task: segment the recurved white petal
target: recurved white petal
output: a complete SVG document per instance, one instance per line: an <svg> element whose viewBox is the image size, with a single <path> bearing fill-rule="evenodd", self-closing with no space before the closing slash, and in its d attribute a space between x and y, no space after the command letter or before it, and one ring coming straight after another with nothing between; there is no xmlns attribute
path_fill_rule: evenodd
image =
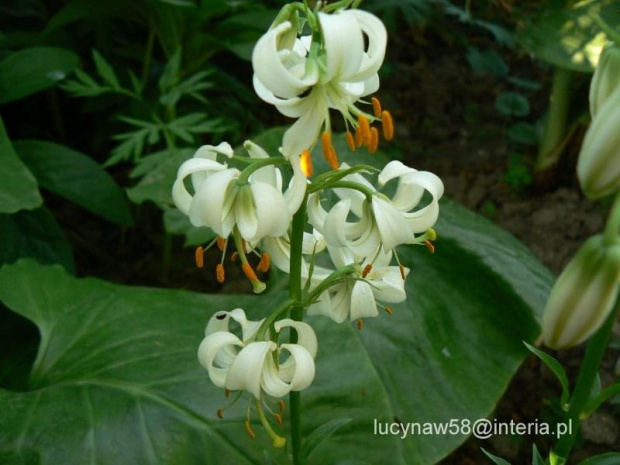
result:
<svg viewBox="0 0 620 465"><path fill-rule="evenodd" d="M290 216L294 215L299 209L304 199L308 181L306 176L303 172L300 165L300 159L299 155L293 155L288 157L293 169L293 176L286 191L284 193L284 197L288 210Z"/></svg>
<svg viewBox="0 0 620 465"><path fill-rule="evenodd" d="M282 328L289 327L293 328L297 333L298 339L297 343L306 349L314 359L317 352L318 344L315 332L310 325L304 322L301 322L290 319L283 319L276 322L274 325L276 332L280 332Z"/></svg>
<svg viewBox="0 0 620 465"><path fill-rule="evenodd" d="M258 223L258 227L254 236L244 236L246 240L257 241L267 236L282 236L287 232L291 219L288 213L288 208L282 193L269 184L257 182L251 184L251 188L254 200L254 206Z"/></svg>
<svg viewBox="0 0 620 465"><path fill-rule="evenodd" d="M239 188L239 191L236 197L234 206L235 220L241 236L247 240L255 240L259 226L259 219L256 211L255 200L253 194L253 190L250 183Z"/></svg>
<svg viewBox="0 0 620 465"><path fill-rule="evenodd" d="M398 266L391 266L387 267L374 267L367 277L367 280L372 287L372 291L376 299L383 302L394 303L398 303L406 300L405 281L403 279ZM409 274L409 269L404 267L405 277Z"/></svg>
<svg viewBox="0 0 620 465"><path fill-rule="evenodd" d="M226 377L225 383L225 387L230 390L245 390L251 393L255 398L260 399L261 384L266 357L271 357L271 353L276 349L276 344L271 341L258 341L246 345L238 354L230 368Z"/></svg>
<svg viewBox="0 0 620 465"><path fill-rule="evenodd" d="M371 287L366 281L356 281L351 292L350 317L351 322L360 318L373 317L377 316L378 312L374 295Z"/></svg>
<svg viewBox="0 0 620 465"><path fill-rule="evenodd" d="M372 14L362 10L357 9L347 10L348 14L356 19L362 32L368 37L368 48L366 52L368 60L364 60L353 77L356 80L364 80L369 78L378 72L384 60L387 41L387 31L381 20Z"/></svg>
<svg viewBox="0 0 620 465"><path fill-rule="evenodd" d="M299 391L308 387L313 381L315 374L315 367L314 358L307 349L300 345L296 344L281 344L281 350L287 350L290 354L289 358L281 365L278 378L287 382L287 386L289 391ZM265 392L269 392L265 381ZM288 393L288 391L284 394L281 394L279 397Z"/></svg>
<svg viewBox="0 0 620 465"><path fill-rule="evenodd" d="M189 211L190 222L196 227L205 226L212 228L217 234L223 237L228 237L222 231L223 210L225 201L225 196L229 183L239 175L239 171L235 169L228 169L212 174L209 178L209 182L203 184L196 193L192 201Z"/></svg>
<svg viewBox="0 0 620 465"><path fill-rule="evenodd" d="M308 111L303 114L285 133L283 137L282 153L287 158L295 155L299 155L305 150L313 146L318 137L328 112L327 104L323 95L323 89L319 86L312 89L311 93L306 98L308 101Z"/></svg>
<svg viewBox="0 0 620 465"><path fill-rule="evenodd" d="M413 239L413 235L402 212L395 207L389 202L378 196L373 196L372 203L372 207L376 222L377 227L379 231L384 250L388 251L401 244L407 243L409 240Z"/></svg>
<svg viewBox="0 0 620 465"><path fill-rule="evenodd" d="M199 347L198 352L198 357L199 361L204 368L208 370L209 377L216 386L220 387L224 387L227 375L230 367L236 359L236 351L235 346L243 346L243 342L232 333L222 331L218 331L204 338Z"/></svg>

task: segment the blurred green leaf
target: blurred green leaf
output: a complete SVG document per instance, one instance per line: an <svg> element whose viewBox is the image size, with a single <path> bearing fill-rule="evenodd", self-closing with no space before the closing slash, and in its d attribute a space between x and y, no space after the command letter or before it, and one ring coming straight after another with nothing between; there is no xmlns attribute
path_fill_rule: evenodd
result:
<svg viewBox="0 0 620 465"><path fill-rule="evenodd" d="M35 177L22 162L15 151L6 131L2 118L0 118L0 213L14 213L23 209L31 210L40 206L44 203L40 195Z"/></svg>
<svg viewBox="0 0 620 465"><path fill-rule="evenodd" d="M532 465L546 465L544 458L541 455L537 448L535 442L532 446L532 458L533 460Z"/></svg>
<svg viewBox="0 0 620 465"><path fill-rule="evenodd" d="M490 453L483 448L481 448L481 449L486 456L490 459L491 459L494 464L499 465L512 465L507 461L501 458Z"/></svg>
<svg viewBox="0 0 620 465"><path fill-rule="evenodd" d="M596 24L590 15L594 13L598 14L612 27L616 28L620 27L620 4L615 0L593 0L586 2L566 2L566 6L558 8L549 7L542 9L540 14L534 17L529 17L530 21L518 34L517 39L520 45L540 59L560 67L582 72L592 72L597 63L600 53L608 38Z"/></svg>
<svg viewBox="0 0 620 465"><path fill-rule="evenodd" d="M169 208L164 211L163 217L165 229L168 233L176 235L182 235L186 236L184 244L185 247L195 247L195 246L207 244L214 239L216 235L211 229L204 227L199 228L192 226L187 215L175 208Z"/></svg>
<svg viewBox="0 0 620 465"><path fill-rule="evenodd" d="M612 452L613 453L608 453L589 458L583 461L578 465L617 465L620 461L620 453Z"/></svg>
<svg viewBox="0 0 620 465"><path fill-rule="evenodd" d="M538 134L535 126L529 123L520 122L512 125L508 128L507 136L511 141L526 145L538 145Z"/></svg>
<svg viewBox="0 0 620 465"><path fill-rule="evenodd" d="M302 448L301 457L307 458L317 446L327 440L341 428L353 420L350 418L343 418L339 419L334 419L318 427L311 433L308 436L305 440Z"/></svg>
<svg viewBox="0 0 620 465"><path fill-rule="evenodd" d="M114 223L129 226L133 223L124 193L114 180L100 165L84 154L67 147L51 142L30 140L16 142L15 147L27 166L31 169L41 186L83 207L89 211Z"/></svg>
<svg viewBox="0 0 620 465"><path fill-rule="evenodd" d="M62 230L49 210L43 207L30 211L21 211L10 215L0 214L0 265L12 263L22 258L33 258L43 264L52 264L57 263L62 265L69 271L73 273L75 269L71 247Z"/></svg>
<svg viewBox="0 0 620 465"><path fill-rule="evenodd" d="M51 87L66 78L78 65L78 57L73 52L59 48L43 47L32 47L14 52L0 62L0 104L20 99L29 95Z"/></svg>
<svg viewBox="0 0 620 465"><path fill-rule="evenodd" d="M474 47L469 47L467 53L467 60L472 70L478 73L486 72L499 77L504 77L508 75L509 67L503 58L494 50L490 49L483 52Z"/></svg>
<svg viewBox="0 0 620 465"><path fill-rule="evenodd" d="M120 89L120 84L116 75L112 67L98 51L93 49L92 53L98 74L102 77L104 81L110 85L114 89Z"/></svg>
<svg viewBox="0 0 620 465"><path fill-rule="evenodd" d="M524 117L528 115L530 111L530 106L526 97L519 93L513 92L504 92L499 94L495 102L495 107L500 114L507 116Z"/></svg>

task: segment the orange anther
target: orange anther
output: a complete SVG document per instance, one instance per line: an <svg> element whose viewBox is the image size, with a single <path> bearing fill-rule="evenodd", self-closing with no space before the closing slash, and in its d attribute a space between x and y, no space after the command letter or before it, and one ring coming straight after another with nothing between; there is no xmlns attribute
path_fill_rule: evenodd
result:
<svg viewBox="0 0 620 465"><path fill-rule="evenodd" d="M339 161L335 149L332 145L329 151L329 156L327 160L333 170L337 170L339 166Z"/></svg>
<svg viewBox="0 0 620 465"><path fill-rule="evenodd" d="M348 130L346 134L347 142L348 146L351 151L355 151L356 147L355 139L354 138L353 134L349 131Z"/></svg>
<svg viewBox="0 0 620 465"><path fill-rule="evenodd" d="M221 237L218 236L216 240L218 249L223 252L226 245L226 240Z"/></svg>
<svg viewBox="0 0 620 465"><path fill-rule="evenodd" d="M274 413L274 418L277 425L280 426L283 424L282 418L279 413Z"/></svg>
<svg viewBox="0 0 620 465"><path fill-rule="evenodd" d="M393 313L393 309L391 307L387 307L387 306L383 309L385 310L387 314L391 316Z"/></svg>
<svg viewBox="0 0 620 465"><path fill-rule="evenodd" d="M223 409L218 409L217 412L217 417L221 419L223 419Z"/></svg>
<svg viewBox="0 0 620 465"><path fill-rule="evenodd" d="M362 278L366 278L366 277L370 272L372 269L372 264L367 264L364 268L362 274Z"/></svg>
<svg viewBox="0 0 620 465"><path fill-rule="evenodd" d="M216 270L216 276L217 280L219 283L223 283L225 280L225 273L223 265L221 263L217 265Z"/></svg>
<svg viewBox="0 0 620 465"><path fill-rule="evenodd" d="M247 435L253 439L257 438L255 433L252 429L248 420L245 420L244 425Z"/></svg>
<svg viewBox="0 0 620 465"><path fill-rule="evenodd" d="M356 147L361 147L362 145L363 140L362 139L362 132L359 126L356 129L355 135L355 139Z"/></svg>
<svg viewBox="0 0 620 465"><path fill-rule="evenodd" d="M405 267L401 264L399 262L399 268L402 279L405 280L406 278Z"/></svg>
<svg viewBox="0 0 620 465"><path fill-rule="evenodd" d="M377 129L378 128L372 127L371 129L369 149L369 153L371 154L375 153L378 148L379 142L379 133Z"/></svg>
<svg viewBox="0 0 620 465"><path fill-rule="evenodd" d="M380 118L382 113L382 110L381 105L378 99L374 97L371 98L372 102L373 110L375 117Z"/></svg>
<svg viewBox="0 0 620 465"><path fill-rule="evenodd" d="M257 267L257 270L261 272L266 272L269 270L270 264L270 257L269 253L265 252L261 255L261 259Z"/></svg>
<svg viewBox="0 0 620 465"><path fill-rule="evenodd" d="M251 280L250 281L254 282L258 281L258 279L255 273L250 264L246 262L242 264L242 269L247 278Z"/></svg>
<svg viewBox="0 0 620 465"><path fill-rule="evenodd" d="M284 412L286 404L284 400L280 400L278 403L279 408L280 412Z"/></svg>
<svg viewBox="0 0 620 465"><path fill-rule="evenodd" d="M230 395L231 393L229 389L225 389L225 395L227 398L231 396Z"/></svg>
<svg viewBox="0 0 620 465"><path fill-rule="evenodd" d="M304 173L306 177L311 177L313 174L313 166L311 158L311 155L309 150L304 150L301 155L300 160L300 164L302 172Z"/></svg>
<svg viewBox="0 0 620 465"><path fill-rule="evenodd" d="M359 127L361 132L362 145L367 146L370 144L370 136L371 138L370 129L370 125L368 120L364 114L360 114L358 118Z"/></svg>
<svg viewBox="0 0 620 465"><path fill-rule="evenodd" d="M426 246L430 253L434 253L435 252L435 248L433 244L429 240L425 240L424 243L425 247Z"/></svg>
<svg viewBox="0 0 620 465"><path fill-rule="evenodd" d="M199 268L203 268L204 264L204 249L201 247L197 247L195 251L195 262L197 267Z"/></svg>
<svg viewBox="0 0 620 465"><path fill-rule="evenodd" d="M394 135L394 127L392 118L390 113L386 110L384 110L381 115L382 123L383 134L385 139L389 141L393 139Z"/></svg>
<svg viewBox="0 0 620 465"><path fill-rule="evenodd" d="M357 322L357 329L361 331L363 329L364 325L364 320L362 319L358 319Z"/></svg>
<svg viewBox="0 0 620 465"><path fill-rule="evenodd" d="M323 132L321 136L322 152L325 159L329 161L330 154L330 150L332 146L331 141L331 133L326 131L324 132Z"/></svg>
<svg viewBox="0 0 620 465"><path fill-rule="evenodd" d="M236 262L236 261L238 257L238 253L239 252L235 251L231 254L231 260L232 262Z"/></svg>

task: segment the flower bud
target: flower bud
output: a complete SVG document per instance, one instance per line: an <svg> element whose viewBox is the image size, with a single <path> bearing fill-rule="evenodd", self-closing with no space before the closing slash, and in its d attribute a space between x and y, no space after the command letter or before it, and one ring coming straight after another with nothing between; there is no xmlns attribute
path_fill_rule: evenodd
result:
<svg viewBox="0 0 620 465"><path fill-rule="evenodd" d="M620 87L618 87L600 108L585 136L577 166L577 174L583 192L591 199L599 199L615 192L620 188Z"/></svg>
<svg viewBox="0 0 620 465"><path fill-rule="evenodd" d="M597 67L592 78L589 97L591 115L593 119L602 106L609 98L616 88L620 88L620 47L613 45L606 48L602 53Z"/></svg>
<svg viewBox="0 0 620 465"><path fill-rule="evenodd" d="M587 240L562 273L553 287L543 315L542 330L545 345L556 350L570 347L580 344L596 332L605 321L614 307L617 294L620 275L620 244L605 245L600 234Z"/></svg>

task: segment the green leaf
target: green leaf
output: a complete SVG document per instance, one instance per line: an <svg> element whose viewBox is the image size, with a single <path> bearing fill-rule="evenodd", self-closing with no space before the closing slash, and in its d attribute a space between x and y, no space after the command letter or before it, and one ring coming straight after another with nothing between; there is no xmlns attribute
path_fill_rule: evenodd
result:
<svg viewBox="0 0 620 465"><path fill-rule="evenodd" d="M151 201L161 207L169 207L173 205L171 191L179 168L181 164L192 156L195 150L190 149L180 149L175 152L171 152L169 158L165 161L157 165L157 167L144 176L137 185L127 190L130 200L135 203L139 204L146 201Z"/></svg>
<svg viewBox="0 0 620 465"><path fill-rule="evenodd" d="M283 301L285 295L271 296L269 303L250 295L209 295L180 291L125 287L93 279L75 279L58 267L44 267L27 260L0 269L0 300L14 311L35 322L41 334L41 344L27 391L17 392L0 389L0 429L3 433L0 442L4 457L40 457L40 463L84 464L92 462L117 465L143 463L216 463L242 465L264 463L264 450L278 463L288 463L286 451L273 449L254 412L251 423L258 439L252 440L244 433L243 422L247 415L247 396L226 411L224 421L216 418L216 410L229 403L222 389L214 387L195 355L207 321L215 311L242 306L252 318L259 318L263 307L274 307ZM398 450L400 438L372 435L373 420L390 421L389 406L383 387L354 330L347 325L337 325L325 319L314 319L313 324L323 347L338 347L339 351L320 350L314 386L303 392L304 409L313 413L304 417L305 435L334 418L349 414L354 420L314 451L313 456L317 463L333 463L346 458L382 463L386 450ZM402 459L395 457L390 463L404 464Z"/></svg>
<svg viewBox="0 0 620 465"><path fill-rule="evenodd" d="M582 72L592 72L597 63L602 48L608 41L606 34L601 31L590 15L594 13L598 14L612 27L617 29L620 25L620 6L616 0L594 0L586 2L567 2L567 7L557 8L550 7L541 10L540 14L534 17L518 34L517 40L520 45L540 59L560 67Z"/></svg>
<svg viewBox="0 0 620 465"><path fill-rule="evenodd" d="M532 455L533 461L532 465L546 465L544 458L541 455L537 448L536 444L532 444Z"/></svg>
<svg viewBox="0 0 620 465"><path fill-rule="evenodd" d="M487 72L498 77L504 77L508 75L509 67L503 58L493 49L487 50L483 52L474 47L469 47L467 53L467 61L474 72L481 73Z"/></svg>
<svg viewBox="0 0 620 465"><path fill-rule="evenodd" d="M17 100L55 85L61 81L77 67L79 61L77 55L70 51L58 48L44 47L34 47L20 50L9 55L0 62L0 104Z"/></svg>
<svg viewBox="0 0 620 465"><path fill-rule="evenodd" d="M501 458L490 453L483 448L481 448L481 449L485 455L491 459L496 465L512 465L507 461Z"/></svg>
<svg viewBox="0 0 620 465"><path fill-rule="evenodd" d="M21 211L11 215L0 214L0 265L14 262L22 258L33 258L44 264L60 264L73 273L75 269L71 247L66 237L51 212L44 207L30 211Z"/></svg>
<svg viewBox="0 0 620 465"><path fill-rule="evenodd" d="M580 465L617 465L620 461L620 453L611 452L613 453L608 453L589 458L584 461L580 462Z"/></svg>
<svg viewBox="0 0 620 465"><path fill-rule="evenodd" d="M513 92L502 92L497 98L495 102L495 107L500 114L507 116L524 117L528 115L530 111L530 106L526 97L519 93Z"/></svg>
<svg viewBox="0 0 620 465"><path fill-rule="evenodd" d="M215 234L211 229L204 227L199 228L192 226L187 215L175 208L167 208L164 212L163 216L165 229L168 233L178 235L184 235L186 236L184 244L185 247L194 247L200 245L207 244L215 238Z"/></svg>
<svg viewBox="0 0 620 465"><path fill-rule="evenodd" d="M318 445L332 437L334 433L353 420L350 418L342 418L340 419L334 419L320 426L311 433L307 437L302 448L301 457L307 458Z"/></svg>
<svg viewBox="0 0 620 465"><path fill-rule="evenodd" d="M40 195L35 177L22 162L16 153L6 131L2 118L0 120L0 213L14 213L23 209L31 210L43 205L43 200Z"/></svg>
<svg viewBox="0 0 620 465"><path fill-rule="evenodd" d="M510 140L524 145L538 145L538 136L536 128L534 125L527 123L521 122L513 125L509 127L507 135Z"/></svg>
<svg viewBox="0 0 620 465"><path fill-rule="evenodd" d="M534 347L526 342L523 344L535 355L555 374L561 385L562 389L561 399L562 409L566 406L569 400L570 395L568 378L564 369L560 363L554 358L548 354Z"/></svg>
<svg viewBox="0 0 620 465"><path fill-rule="evenodd" d="M106 82L114 89L120 89L120 84L116 75L112 67L105 59L100 53L93 49L92 53L93 57L96 67L97 71L102 78Z"/></svg>
<svg viewBox="0 0 620 465"><path fill-rule="evenodd" d="M114 180L102 167L89 157L84 154L67 147L51 142L31 140L16 142L15 147L27 166L31 169L41 186L83 207L89 211L114 223L128 226L132 225L132 219L124 193Z"/></svg>

